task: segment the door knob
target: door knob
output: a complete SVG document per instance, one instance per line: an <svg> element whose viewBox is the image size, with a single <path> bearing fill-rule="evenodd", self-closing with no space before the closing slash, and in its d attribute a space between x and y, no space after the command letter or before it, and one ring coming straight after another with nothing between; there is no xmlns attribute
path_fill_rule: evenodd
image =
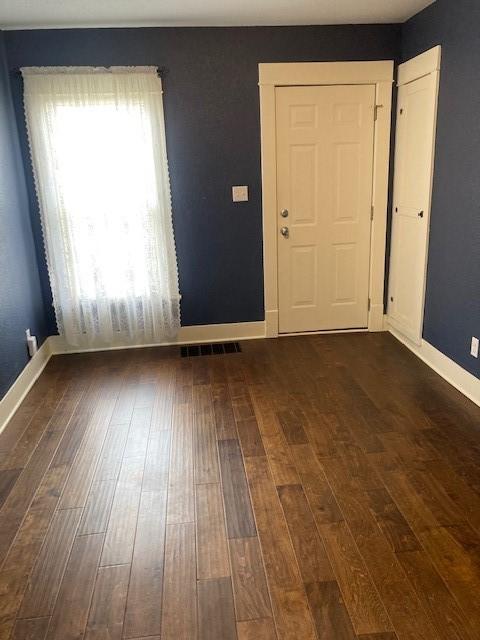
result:
<svg viewBox="0 0 480 640"><path fill-rule="evenodd" d="M417 214L419 216L417 217L423 218L424 214L424 211L423 210L421 211Z"/></svg>
<svg viewBox="0 0 480 640"><path fill-rule="evenodd" d="M287 209L283 209L280 214L283 218L284 218L288 217L289 213Z"/></svg>
<svg viewBox="0 0 480 640"><path fill-rule="evenodd" d="M285 226L280 229L280 231L281 235L286 238L290 237L289 236L289 231L288 227Z"/></svg>

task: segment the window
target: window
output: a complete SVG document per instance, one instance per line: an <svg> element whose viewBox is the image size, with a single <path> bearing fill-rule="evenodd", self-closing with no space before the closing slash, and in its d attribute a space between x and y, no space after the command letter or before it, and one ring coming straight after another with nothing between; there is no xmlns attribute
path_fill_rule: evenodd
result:
<svg viewBox="0 0 480 640"><path fill-rule="evenodd" d="M157 342L176 333L179 326L179 300L177 270L171 215L170 193L165 140L161 83L154 68L74 69L45 69L24 69L26 115L44 234L46 253L59 332L73 345L108 346L118 344Z"/></svg>

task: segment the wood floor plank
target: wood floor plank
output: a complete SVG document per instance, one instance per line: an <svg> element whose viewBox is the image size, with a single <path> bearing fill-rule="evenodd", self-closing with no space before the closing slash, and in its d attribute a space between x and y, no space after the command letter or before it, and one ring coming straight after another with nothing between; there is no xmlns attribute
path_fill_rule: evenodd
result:
<svg viewBox="0 0 480 640"><path fill-rule="evenodd" d="M144 460L138 457L124 458L117 484L106 532L105 541L101 559L101 565L105 566L117 564L127 564L131 563L139 507L144 466Z"/></svg>
<svg viewBox="0 0 480 640"><path fill-rule="evenodd" d="M63 575L81 516L81 509L58 510L53 518L43 546L29 581L19 614L19 618L37 618L51 615Z"/></svg>
<svg viewBox="0 0 480 640"><path fill-rule="evenodd" d="M45 475L36 493L4 561L2 571L0 571L0 591L3 595L0 601L0 638L4 635L8 636L13 626L28 583L28 577L32 570L47 533L51 520L68 473L68 468L64 467L50 469Z"/></svg>
<svg viewBox="0 0 480 640"><path fill-rule="evenodd" d="M41 439L46 429L50 424L55 414L60 415L59 405L68 406L68 402L72 395L77 396L78 392L75 384L68 389L69 377L56 379L50 387L45 390L45 396L20 437L5 459L1 461L0 469L7 468L22 468L26 466L30 457Z"/></svg>
<svg viewBox="0 0 480 640"><path fill-rule="evenodd" d="M342 426L336 414L331 412L327 412L327 408L318 401L314 404L321 406L309 415L305 425L305 430L308 436L309 443L317 457L321 459L326 458L330 458L338 456L338 446L345 437L345 435L342 431Z"/></svg>
<svg viewBox="0 0 480 640"><path fill-rule="evenodd" d="M480 604L476 596L480 589L480 574L477 559L467 552L452 536L448 528L442 527L437 527L424 530L418 536L423 548L427 553L436 569L457 601L464 613L468 618L478 638L480 632Z"/></svg>
<svg viewBox="0 0 480 640"><path fill-rule="evenodd" d="M434 476L427 472L419 471L414 471L409 474L409 481L413 488L433 514L436 520L441 526L460 525L466 522L465 514L462 513L456 503L452 501L443 487Z"/></svg>
<svg viewBox="0 0 480 640"><path fill-rule="evenodd" d="M255 417L237 421L237 429L244 457L255 456L264 456L265 452L257 421Z"/></svg>
<svg viewBox="0 0 480 640"><path fill-rule="evenodd" d="M156 396L156 386L154 382L140 382L137 389L135 400L135 408L152 408L154 404Z"/></svg>
<svg viewBox="0 0 480 640"><path fill-rule="evenodd" d="M298 484L300 481L291 454L291 449L287 444L283 431L276 415L274 402L272 399L272 394L262 385L257 384L252 389L251 395L253 401L258 424L266 454L268 458L273 480L277 486L291 484Z"/></svg>
<svg viewBox="0 0 480 640"><path fill-rule="evenodd" d="M237 621L270 618L272 614L262 557L258 538L253 537L241 539L230 539L229 543L232 571L236 616Z"/></svg>
<svg viewBox="0 0 480 640"><path fill-rule="evenodd" d="M134 408L138 385L137 381L132 376L132 367L126 373L125 380L120 393L116 401L111 420L111 424L118 425L130 425Z"/></svg>
<svg viewBox="0 0 480 640"><path fill-rule="evenodd" d="M125 616L124 637L129 638L159 634L161 629L164 562L166 522L166 506L167 496L166 489L154 492L142 492L139 511Z"/></svg>
<svg viewBox="0 0 480 640"><path fill-rule="evenodd" d="M110 420L120 388L120 382L115 381L103 389L102 398L98 400L91 418L87 433L81 445L73 463L60 502L60 507L65 509L85 506L92 481L101 452L102 445L106 436Z"/></svg>
<svg viewBox="0 0 480 640"><path fill-rule="evenodd" d="M313 582L306 584L306 591L311 611L313 616L318 637L323 640L356 640L356 636L350 618L343 602L343 599L336 581L328 581L324 582Z"/></svg>
<svg viewBox="0 0 480 640"><path fill-rule="evenodd" d="M285 435L287 442L292 445L297 444L307 444L308 442L307 436L304 429L304 417L300 412L289 410L287 411L281 411L277 413L278 418Z"/></svg>
<svg viewBox="0 0 480 640"><path fill-rule="evenodd" d="M102 567L98 569L84 640L122 640L124 615L130 572L130 565L115 565L117 566Z"/></svg>
<svg viewBox="0 0 480 640"><path fill-rule="evenodd" d="M388 491L412 530L418 538L421 531L440 525L432 512L414 489L409 479L407 472L400 470L389 473L389 472L382 474L383 480Z"/></svg>
<svg viewBox="0 0 480 640"><path fill-rule="evenodd" d="M327 474L357 546L392 623L394 628L377 629L381 632L394 630L402 637L414 640L435 638L435 631L414 590L404 574L388 540L382 533L365 503L364 493L355 491L359 477L350 477L351 485L333 472L330 466Z"/></svg>
<svg viewBox="0 0 480 640"><path fill-rule="evenodd" d="M302 581L282 507L269 471L268 463L265 457L258 458L247 458L245 462L248 481L252 498L252 502L255 512L259 535L269 584L285 590L292 590L301 587Z"/></svg>
<svg viewBox="0 0 480 640"><path fill-rule="evenodd" d="M37 618L21 620L17 620L12 635L12 640L43 640L47 630L50 618L48 617L41 618Z"/></svg>
<svg viewBox="0 0 480 640"><path fill-rule="evenodd" d="M208 384L210 380L210 376L208 368L208 364L203 358L199 358L193 361L192 371L193 379L193 385L204 385Z"/></svg>
<svg viewBox="0 0 480 640"><path fill-rule="evenodd" d="M90 421L94 413L97 402L101 397L103 387L102 382L108 377L105 373L101 374L95 370L90 377L82 380L80 385L81 389L76 388L77 392L81 391L81 397L77 403L73 397L74 410L69 421L62 418L58 419L57 431L64 431L63 436L52 460L52 466L57 467L64 465L71 466L76 456L90 424Z"/></svg>
<svg viewBox="0 0 480 640"><path fill-rule="evenodd" d="M28 428L31 420L45 400L45 395L48 390L53 387L61 374L65 375L64 367L60 365L59 358L51 358L41 375L33 385L14 414L0 434L0 450L1 454L0 459L3 462L14 449L17 443Z"/></svg>
<svg viewBox="0 0 480 640"><path fill-rule="evenodd" d="M209 580L199 580L197 584L198 600L198 605L199 631L198 636L199 640L212 640L215 638L222 638L222 640L237 640L235 616L233 601L231 579L227 577Z"/></svg>
<svg viewBox="0 0 480 640"><path fill-rule="evenodd" d="M132 417L123 455L126 458L138 458L144 460L146 453L148 444L152 414L152 406L145 407L135 407L133 411Z"/></svg>
<svg viewBox="0 0 480 640"><path fill-rule="evenodd" d="M262 432L262 439L270 467L274 483L278 486L293 484L300 484L299 476L293 460L292 451L292 447L288 446L281 431L266 434Z"/></svg>
<svg viewBox="0 0 480 640"><path fill-rule="evenodd" d="M237 381L233 380L229 380L229 388L230 396L232 400L232 404L234 416L237 422L243 420L253 418L255 417L254 409L246 383L243 374L239 368L235 368L235 371L239 371L241 379ZM231 367L229 371L233 372L233 367Z"/></svg>
<svg viewBox="0 0 480 640"><path fill-rule="evenodd" d="M462 613L456 601L431 563L426 553L422 549L398 554L398 558L404 570L414 587L424 607L429 614L432 622L436 629L439 640L473 640L476 636L475 630L471 626L469 616Z"/></svg>
<svg viewBox="0 0 480 640"><path fill-rule="evenodd" d="M477 531L480 531L480 497L454 470L447 462L440 460L435 460L426 463L426 467L431 476L434 477L450 499Z"/></svg>
<svg viewBox="0 0 480 640"><path fill-rule="evenodd" d="M0 566L4 561L10 546L30 504L53 458L54 462L56 457L55 453L62 439L63 431L67 426L84 391L80 384L78 389L72 389L60 402L51 418L54 423L54 428L46 430L31 457L26 468L22 472L10 492L0 512Z"/></svg>
<svg viewBox="0 0 480 640"><path fill-rule="evenodd" d="M369 634L357 636L358 640L398 640L398 639L397 635L393 632L389 632L391 633Z"/></svg>
<svg viewBox="0 0 480 640"><path fill-rule="evenodd" d="M162 640L197 639L196 565L195 550L195 527L193 523L167 525L165 560L162 630L161 634Z"/></svg>
<svg viewBox="0 0 480 640"><path fill-rule="evenodd" d="M226 513L227 534L229 538L242 538L256 535L256 529L241 452L239 445L237 440L220 440L218 444L221 470L223 494Z"/></svg>
<svg viewBox="0 0 480 640"><path fill-rule="evenodd" d="M196 485L196 514L197 558L197 576L199 580L218 578L230 576L230 568L224 518L224 513L221 488L219 484Z"/></svg>
<svg viewBox="0 0 480 640"><path fill-rule="evenodd" d="M82 520L79 529L79 534L82 535L105 532L107 528L114 496L117 484L117 480L105 480L92 483L86 505L83 511Z"/></svg>
<svg viewBox="0 0 480 640"><path fill-rule="evenodd" d="M370 491L378 489L382 489L384 485L375 469L361 449L350 441L346 441L339 445L338 456L330 458L322 458L321 463L328 481L332 487L335 482L334 492L338 502L337 487L350 491Z"/></svg>
<svg viewBox="0 0 480 640"><path fill-rule="evenodd" d="M16 615L22 600L28 579L28 575L20 568L13 567L8 569L3 569L0 573L0 638L9 640L15 624Z"/></svg>
<svg viewBox="0 0 480 640"><path fill-rule="evenodd" d="M163 361L155 373L156 393L152 411L151 430L151 434L160 431L171 430L175 383L174 368L171 361Z"/></svg>
<svg viewBox="0 0 480 640"><path fill-rule="evenodd" d="M379 633L393 630L380 598L370 578L366 567L359 553L347 525L343 522L322 525L321 532L325 542L327 550L348 611L357 634Z"/></svg>
<svg viewBox="0 0 480 640"><path fill-rule="evenodd" d="M131 424L128 422L117 424L111 417L108 431L94 475L94 482L100 482L117 479L120 469L128 433Z"/></svg>
<svg viewBox="0 0 480 640"><path fill-rule="evenodd" d="M87 622L89 609L95 581L104 535L100 534L76 537L62 581L56 603L46 635L46 640L76 640L83 637Z"/></svg>
<svg viewBox="0 0 480 640"><path fill-rule="evenodd" d="M228 384L223 382L212 383L212 397L217 436L217 440L224 440L235 439L237 436L235 421L231 399L229 393Z"/></svg>
<svg viewBox="0 0 480 640"><path fill-rule="evenodd" d="M292 589L286 589L275 587L271 587L271 593L274 617L278 637L283 640L298 640L300 637L303 640L316 640L317 636L314 623L304 588Z"/></svg>
<svg viewBox="0 0 480 640"><path fill-rule="evenodd" d="M123 456L130 427L130 423L112 423L112 417L95 471L88 495L79 529L79 535L105 532L107 527ZM131 412L133 416L133 406L136 394L132 393L130 399L132 407ZM127 405L123 405L122 411L128 412ZM118 406L120 395L116 400L116 406Z"/></svg>
<svg viewBox="0 0 480 640"><path fill-rule="evenodd" d="M277 488L285 516L302 577L304 583L329 582L335 579L332 568L323 543L318 533L313 516L302 488L300 485L288 485Z"/></svg>
<svg viewBox="0 0 480 640"><path fill-rule="evenodd" d="M11 469L0 470L0 510L3 505L8 497L15 484L15 483L22 471L22 468L13 468Z"/></svg>
<svg viewBox="0 0 480 640"><path fill-rule="evenodd" d="M175 373L174 405L181 405L183 404L192 405L193 399L193 376L192 363L190 359L182 359L182 361L177 365Z"/></svg>
<svg viewBox="0 0 480 640"><path fill-rule="evenodd" d="M393 551L398 552L419 550L420 546L418 541L410 527L385 488L367 492L369 507L381 529L385 537L390 543Z"/></svg>
<svg viewBox="0 0 480 640"><path fill-rule="evenodd" d="M216 428L211 396L210 385L196 385L193 390L193 407L194 415L193 419L194 447L194 479L196 484L219 482L218 455L216 441Z"/></svg>
<svg viewBox="0 0 480 640"><path fill-rule="evenodd" d="M157 430L150 434L146 457L143 481L142 490L146 492L153 491L159 491L167 487L168 481L170 454L171 430Z"/></svg>
<svg viewBox="0 0 480 640"><path fill-rule="evenodd" d="M277 640L277 636L272 618L266 618L264 619L243 621L237 622L237 630L238 640Z"/></svg>
<svg viewBox="0 0 480 640"><path fill-rule="evenodd" d="M194 475L193 462L194 458L193 451L193 419L191 403L175 404L173 412L172 433L168 501L167 522L174 524L194 521Z"/></svg>
<svg viewBox="0 0 480 640"><path fill-rule="evenodd" d="M337 502L327 481L323 470L309 445L296 445L291 448L294 461L298 470L299 476L317 525L343 521L343 516Z"/></svg>

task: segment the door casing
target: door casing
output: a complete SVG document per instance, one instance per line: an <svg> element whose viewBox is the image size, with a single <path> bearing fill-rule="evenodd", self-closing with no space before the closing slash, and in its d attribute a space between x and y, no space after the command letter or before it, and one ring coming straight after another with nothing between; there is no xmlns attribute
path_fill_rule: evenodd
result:
<svg viewBox="0 0 480 640"><path fill-rule="evenodd" d="M392 89L394 66L393 60L369 62L264 63L259 64L260 115L261 121L262 187L265 316L266 337L275 337L279 335L278 322L278 257L277 253L278 231L276 132L275 109L275 88L280 86L369 84L375 86L375 96L376 114L374 140L371 240L368 331L384 331L385 258L389 168Z"/></svg>

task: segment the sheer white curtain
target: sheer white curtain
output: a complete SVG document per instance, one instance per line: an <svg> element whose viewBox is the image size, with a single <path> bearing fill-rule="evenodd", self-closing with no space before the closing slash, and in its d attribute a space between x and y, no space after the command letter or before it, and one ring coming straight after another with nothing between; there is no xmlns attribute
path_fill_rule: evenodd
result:
<svg viewBox="0 0 480 640"><path fill-rule="evenodd" d="M161 82L154 67L102 68L23 68L25 111L33 166L42 221L46 254L59 333L72 345L96 347L154 343L175 335L180 325L178 279L172 219Z"/></svg>

